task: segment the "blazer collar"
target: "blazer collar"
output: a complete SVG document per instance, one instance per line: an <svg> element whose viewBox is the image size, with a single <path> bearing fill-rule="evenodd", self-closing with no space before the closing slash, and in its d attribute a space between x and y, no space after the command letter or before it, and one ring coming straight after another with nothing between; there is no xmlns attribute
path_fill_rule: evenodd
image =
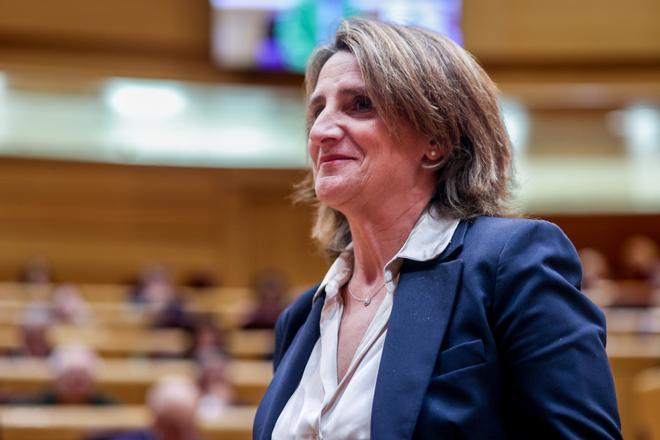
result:
<svg viewBox="0 0 660 440"><path fill-rule="evenodd" d="M402 269L391 314L377 379L372 409L371 428L372 438L385 439L405 439L412 438L421 407L453 308L462 272L463 261L453 259L461 250L468 225L468 221L461 221L449 246L436 260L425 262L406 261Z"/></svg>

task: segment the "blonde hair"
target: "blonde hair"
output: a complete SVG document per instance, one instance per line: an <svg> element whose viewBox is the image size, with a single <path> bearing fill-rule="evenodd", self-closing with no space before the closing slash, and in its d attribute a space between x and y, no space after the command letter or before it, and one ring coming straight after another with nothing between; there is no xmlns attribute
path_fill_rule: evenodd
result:
<svg viewBox="0 0 660 440"><path fill-rule="evenodd" d="M385 23L363 18L351 18L342 22L337 29L334 42L317 48L310 57L305 74L306 96L310 96L316 86L321 69L330 57L341 50L354 54L361 71L367 93L393 136L397 136L397 127L404 123L436 142L444 152L442 162L436 170L437 186L432 202L442 215L458 218L469 218L481 215L503 215L507 213L512 171L511 153L508 137L499 112L496 86L468 52L446 37L421 28ZM317 211L312 236L330 256L337 256L352 239L347 219L339 212L319 202L315 194L312 172L296 188L295 200L316 203Z"/></svg>

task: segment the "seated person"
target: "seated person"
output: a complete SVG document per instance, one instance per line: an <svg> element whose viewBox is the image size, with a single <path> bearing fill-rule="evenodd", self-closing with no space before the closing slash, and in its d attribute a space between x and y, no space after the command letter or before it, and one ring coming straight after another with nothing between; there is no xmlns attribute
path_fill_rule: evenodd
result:
<svg viewBox="0 0 660 440"><path fill-rule="evenodd" d="M226 353L226 339L224 333L216 324L212 316L207 314L198 314L195 319L192 337L192 343L189 352L186 356L196 360L200 360L206 357L212 356L221 355Z"/></svg>
<svg viewBox="0 0 660 440"><path fill-rule="evenodd" d="M48 338L48 330L52 324L49 309L47 304L40 302L32 302L26 306L23 312L19 326L20 332L20 346L10 352L9 355L20 357L46 357L51 354L52 348Z"/></svg>
<svg viewBox="0 0 660 440"><path fill-rule="evenodd" d="M96 440L199 440L196 413L199 396L197 388L193 382L187 378L171 376L160 379L148 394L147 402L152 416L151 427L146 430L117 434L96 435L91 438Z"/></svg>
<svg viewBox="0 0 660 440"><path fill-rule="evenodd" d="M44 257L38 256L31 256L25 263L18 276L18 281L22 283L39 285L42 284L48 284L52 282L52 276L49 262Z"/></svg>
<svg viewBox="0 0 660 440"><path fill-rule="evenodd" d="M642 235L635 235L627 238L623 243L621 251L621 260L624 276L629 279L635 279L647 281L654 285L660 285L660 250L657 244L649 237Z"/></svg>
<svg viewBox="0 0 660 440"><path fill-rule="evenodd" d="M583 268L582 287L583 292L591 298L593 302L602 307L606 307L612 305L616 300L619 294L617 284L611 280L609 265L603 253L593 248L581 248L578 253Z"/></svg>
<svg viewBox="0 0 660 440"><path fill-rule="evenodd" d="M194 325L194 318L187 310L182 297L171 281L168 273L162 266L156 265L146 266L140 275L138 282L129 294L129 302L149 314L151 325L157 328L180 328L192 332Z"/></svg>
<svg viewBox="0 0 660 440"><path fill-rule="evenodd" d="M198 409L199 416L204 420L212 420L216 418L229 406L234 402L234 391L227 375L227 370L228 360L226 356L219 353L212 355L208 355L200 359L199 368L198 383L200 394Z"/></svg>
<svg viewBox="0 0 660 440"><path fill-rule="evenodd" d="M72 344L61 346L55 349L49 360L50 365L54 379L52 385L37 394L16 400L12 403L30 405L107 405L115 403L111 398L96 389L95 380L95 370L99 361L94 352L84 346Z"/></svg>
<svg viewBox="0 0 660 440"><path fill-rule="evenodd" d="M253 310L249 313L242 325L244 329L273 329L279 315L284 310L287 289L286 282L283 275L275 271L270 272L265 272L259 275L255 283L255 290L257 303Z"/></svg>
<svg viewBox="0 0 660 440"><path fill-rule="evenodd" d="M133 287L131 289L128 295L128 301L139 306L159 301L163 295L162 293L164 289L171 287L170 277L166 269L162 266L158 264L150 264L142 268Z"/></svg>
<svg viewBox="0 0 660 440"><path fill-rule="evenodd" d="M52 307L51 312L54 320L59 323L66 324L72 324L76 325L89 324L92 320L92 315L87 303L76 286L69 284L61 284L54 289L51 295L51 303Z"/></svg>

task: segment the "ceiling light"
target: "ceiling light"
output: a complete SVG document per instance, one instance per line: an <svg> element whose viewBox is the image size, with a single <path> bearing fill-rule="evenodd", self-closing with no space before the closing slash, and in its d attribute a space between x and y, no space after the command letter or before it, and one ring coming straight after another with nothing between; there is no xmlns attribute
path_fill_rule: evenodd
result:
<svg viewBox="0 0 660 440"><path fill-rule="evenodd" d="M113 111L122 117L133 119L150 119L157 120L168 119L180 115L186 108L186 98L180 89L176 84L140 81L114 80L109 82L105 90L105 101Z"/></svg>

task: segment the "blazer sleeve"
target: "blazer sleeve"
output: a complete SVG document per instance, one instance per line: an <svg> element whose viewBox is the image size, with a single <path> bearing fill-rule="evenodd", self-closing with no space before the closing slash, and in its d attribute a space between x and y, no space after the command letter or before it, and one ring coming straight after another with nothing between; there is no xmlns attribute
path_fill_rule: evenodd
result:
<svg viewBox="0 0 660 440"><path fill-rule="evenodd" d="M278 368L279 364L300 328L304 323L311 310L313 298L319 286L317 284L302 294L280 314L276 322L275 329L275 343L273 357L273 366L275 372Z"/></svg>
<svg viewBox="0 0 660 440"><path fill-rule="evenodd" d="M285 337L287 333L288 321L288 317L291 309L287 309L279 316L276 322L275 329L275 341L273 357L273 369L275 373L281 360L286 350Z"/></svg>
<svg viewBox="0 0 660 440"><path fill-rule="evenodd" d="M513 413L526 426L534 426L549 438L578 439L617 439L621 438L614 386L605 349L606 336L604 316L601 311L580 292L581 268L574 246L558 227L548 222L529 221L515 231L505 244L499 256L493 303L494 328L503 362L504 378L508 385Z"/></svg>

